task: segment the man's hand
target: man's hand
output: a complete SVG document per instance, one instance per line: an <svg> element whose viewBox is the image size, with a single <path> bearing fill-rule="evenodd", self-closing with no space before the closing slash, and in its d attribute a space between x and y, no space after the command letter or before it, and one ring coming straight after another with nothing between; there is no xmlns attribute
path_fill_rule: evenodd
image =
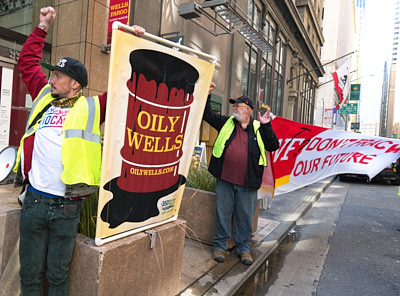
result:
<svg viewBox="0 0 400 296"><path fill-rule="evenodd" d="M48 29L54 20L56 16L56 13L54 8L50 6L46 7L44 7L40 9L40 14L39 18L40 22L38 26L41 29L47 32L48 30Z"/></svg>
<svg viewBox="0 0 400 296"><path fill-rule="evenodd" d="M258 117L261 124L265 124L270 122L271 120L270 110L268 108L266 112L265 112L263 116L262 117L260 112L258 112Z"/></svg>
<svg viewBox="0 0 400 296"><path fill-rule="evenodd" d="M209 90L209 94L216 88L216 84L213 82L211 82Z"/></svg>
<svg viewBox="0 0 400 296"><path fill-rule="evenodd" d="M139 36L137 37L141 37L145 32L145 29L142 27L137 25L133 25L132 28L135 30L134 35Z"/></svg>

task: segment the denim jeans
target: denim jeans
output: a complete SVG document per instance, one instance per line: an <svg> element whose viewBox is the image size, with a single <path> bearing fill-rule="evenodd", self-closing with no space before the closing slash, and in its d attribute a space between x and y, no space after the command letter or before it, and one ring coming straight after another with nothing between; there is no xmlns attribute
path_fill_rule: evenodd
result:
<svg viewBox="0 0 400 296"><path fill-rule="evenodd" d="M28 190L21 210L20 225L20 260L21 296L42 296L42 273L47 266L46 274L49 285L48 292L48 296L69 295L69 267L75 243L80 216L80 200L73 201L68 199L60 198L51 198L29 191Z"/></svg>
<svg viewBox="0 0 400 296"><path fill-rule="evenodd" d="M234 228L234 241L239 254L250 251L250 239L252 232L253 217L257 204L257 190L249 190L243 186L233 184L220 179L218 179L216 185L216 207L215 230L216 234L213 239L214 245L214 249L219 250L227 250L227 242L231 237L231 221L233 212L235 213Z"/></svg>

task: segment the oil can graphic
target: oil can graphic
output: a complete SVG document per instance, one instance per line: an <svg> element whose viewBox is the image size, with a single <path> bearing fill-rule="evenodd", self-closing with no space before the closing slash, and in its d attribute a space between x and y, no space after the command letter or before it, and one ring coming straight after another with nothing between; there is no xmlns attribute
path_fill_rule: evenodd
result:
<svg viewBox="0 0 400 296"><path fill-rule="evenodd" d="M120 176L105 183L104 189L112 192L113 198L102 208L101 219L110 224L109 228L114 228L125 222L141 222L160 214L157 204L159 199L176 191L186 180L184 176L179 174L179 164L181 158L187 123L192 102L195 85L199 77L198 71L192 66L186 62L173 56L157 51L140 49L131 52L129 60L132 71L131 76L126 85L129 91L128 106L126 120L124 144L120 151L122 159Z"/></svg>

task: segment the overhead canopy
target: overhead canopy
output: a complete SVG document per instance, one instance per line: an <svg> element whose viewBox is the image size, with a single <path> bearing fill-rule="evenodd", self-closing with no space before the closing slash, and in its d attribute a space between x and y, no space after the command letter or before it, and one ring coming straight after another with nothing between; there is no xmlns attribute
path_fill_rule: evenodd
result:
<svg viewBox="0 0 400 296"><path fill-rule="evenodd" d="M274 51L273 46L268 41L261 28L254 24L252 20L250 20L245 12L234 2L230 0L212 0L210 1L206 1L200 4L192 1L179 5L179 15L194 22L210 33L216 36L223 34L232 34L237 31L247 40L264 52L270 52ZM204 16L216 25L212 30L196 19L203 15Z"/></svg>

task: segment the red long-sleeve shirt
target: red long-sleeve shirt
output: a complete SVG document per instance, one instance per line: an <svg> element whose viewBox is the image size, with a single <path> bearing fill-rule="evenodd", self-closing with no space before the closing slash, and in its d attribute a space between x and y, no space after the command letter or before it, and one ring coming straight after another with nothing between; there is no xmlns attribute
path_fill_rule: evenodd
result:
<svg viewBox="0 0 400 296"><path fill-rule="evenodd" d="M32 98L35 100L41 90L47 83L47 75L43 72L39 63L42 58L42 51L47 33L36 26L32 32L28 37L20 53L18 61L18 67L20 68L22 79L25 83ZM28 173L31 168L31 163L33 151L34 134L25 139L24 143L22 160L23 162L23 170L21 172L26 183L28 178ZM100 111L100 123L103 123L105 119L105 115L107 96L107 92L99 95Z"/></svg>
<svg viewBox="0 0 400 296"><path fill-rule="evenodd" d="M39 63L42 58L42 51L44 46L45 38L48 33L44 31L37 27L35 27L33 31L29 36L22 49L20 53L18 61L18 65L21 71L22 79L25 83L32 98L35 99L39 93L42 88L47 84L47 75L42 71ZM100 123L103 123L105 119L105 115L107 96L107 92L99 95L100 109L101 115L100 119Z"/></svg>

